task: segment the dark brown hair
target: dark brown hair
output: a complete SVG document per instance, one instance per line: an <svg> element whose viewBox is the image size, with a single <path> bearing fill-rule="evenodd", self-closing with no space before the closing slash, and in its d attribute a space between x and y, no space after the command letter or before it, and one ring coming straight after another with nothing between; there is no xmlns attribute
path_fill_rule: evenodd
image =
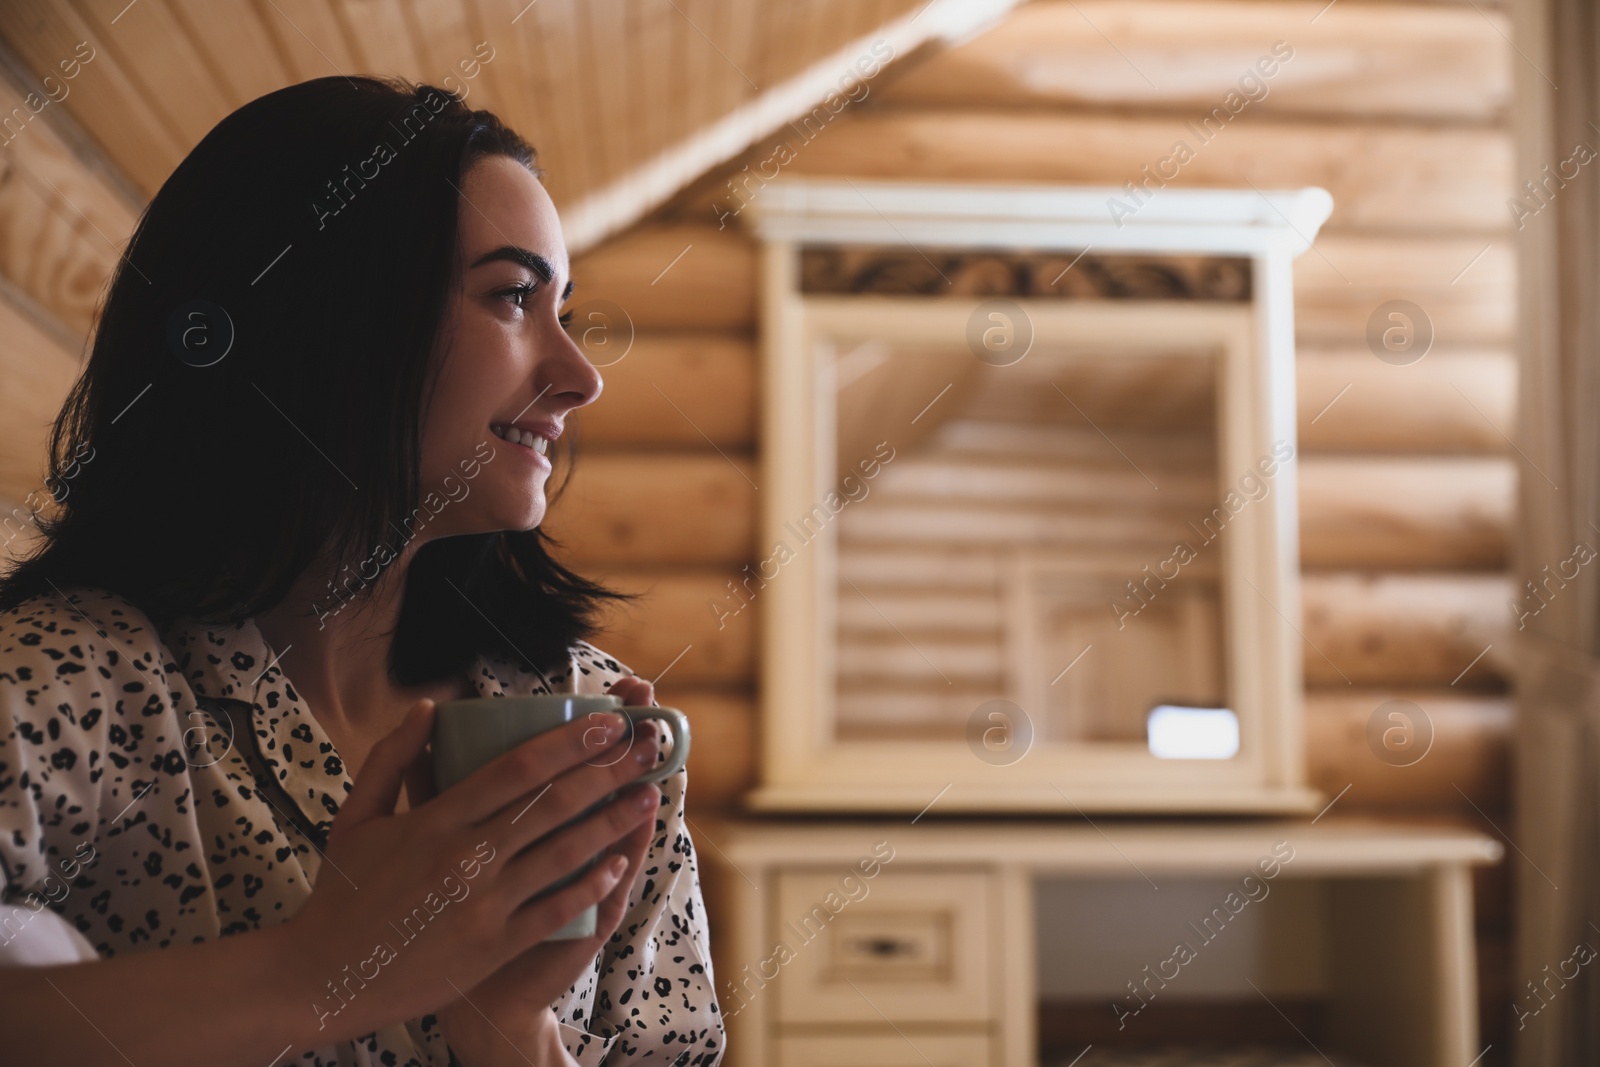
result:
<svg viewBox="0 0 1600 1067"><path fill-rule="evenodd" d="M334 76L306 81L265 95L228 114L180 163L143 212L101 307L87 363L52 428L48 487L58 506L38 520L44 539L0 584L0 611L71 583L106 588L129 599L161 629L178 616L233 623L281 603L300 574L327 551L341 577L341 599L371 592L363 572L381 548L402 544L426 492L419 484L419 429L438 363L433 357L458 273L457 222L462 175L483 155L506 155L540 175L533 148L489 111L470 109L450 91L397 79ZM569 646L594 634L602 601L630 599L565 568L550 554L554 542L538 528L435 539L419 548L409 570L390 666L397 680L408 685L461 670L479 653L497 653L539 668L564 662ZM563 446L568 478L575 449L569 432Z"/></svg>

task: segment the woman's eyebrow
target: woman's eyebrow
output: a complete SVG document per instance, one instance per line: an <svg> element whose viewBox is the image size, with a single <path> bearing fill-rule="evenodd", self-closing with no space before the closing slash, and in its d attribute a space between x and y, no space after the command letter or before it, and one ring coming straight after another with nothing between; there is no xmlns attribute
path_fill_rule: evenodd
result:
<svg viewBox="0 0 1600 1067"><path fill-rule="evenodd" d="M522 266L532 271L547 283L553 282L555 274L553 266L545 256L520 246L504 245L489 252L480 257L470 265L469 269L474 269L487 263L498 261L509 261ZM570 299L575 284L569 279L565 287L562 300Z"/></svg>

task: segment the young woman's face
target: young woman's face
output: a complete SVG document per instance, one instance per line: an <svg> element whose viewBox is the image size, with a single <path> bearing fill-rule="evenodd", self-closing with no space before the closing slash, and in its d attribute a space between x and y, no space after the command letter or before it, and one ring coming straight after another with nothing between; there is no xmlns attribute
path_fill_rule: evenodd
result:
<svg viewBox="0 0 1600 1067"><path fill-rule="evenodd" d="M482 157L468 169L461 184L459 227L463 272L446 317L448 345L423 427L420 493L429 536L534 529L545 516L552 441L562 431L567 414L599 397L603 379L560 324L561 307L570 295L569 264L557 214L543 186L526 168L506 156Z"/></svg>

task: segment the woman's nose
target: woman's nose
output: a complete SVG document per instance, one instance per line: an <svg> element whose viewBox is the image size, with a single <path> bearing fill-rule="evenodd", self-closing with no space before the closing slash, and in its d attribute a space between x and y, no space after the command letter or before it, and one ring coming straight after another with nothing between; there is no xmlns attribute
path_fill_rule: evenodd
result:
<svg viewBox="0 0 1600 1067"><path fill-rule="evenodd" d="M599 371L585 354L583 350L565 330L559 330L557 345L557 358L541 361L541 368L547 375L547 380L540 385L571 409L591 404L601 395L604 383Z"/></svg>

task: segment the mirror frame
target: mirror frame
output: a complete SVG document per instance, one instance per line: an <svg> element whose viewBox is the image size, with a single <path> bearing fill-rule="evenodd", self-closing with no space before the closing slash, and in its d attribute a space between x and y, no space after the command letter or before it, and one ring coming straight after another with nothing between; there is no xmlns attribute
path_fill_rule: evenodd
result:
<svg viewBox="0 0 1600 1067"><path fill-rule="evenodd" d="M1034 345L1127 345L1132 321L1137 344L1219 355L1219 496L1279 442L1296 449L1291 260L1307 248L1332 206L1326 191L1163 190L1130 219L1107 210L1115 189L785 179L771 184L744 214L761 244L761 556L791 539L785 524L810 511L834 483L832 347L871 341L944 347L960 344L980 297L806 295L799 286L800 249L820 245L1239 255L1251 262L1251 298L1242 302L1014 298L1034 323ZM760 590L762 779L745 804L761 811L903 812L956 811L1285 813L1315 811L1323 797L1305 782L1300 614L1296 464L1280 464L1272 493L1235 515L1224 543L1220 577L1227 699L1240 718L1241 751L1231 760L1172 760L1153 757L1142 743L1038 743L1004 766L979 760L963 741L839 741L833 733L836 558L834 525L800 548Z"/></svg>

